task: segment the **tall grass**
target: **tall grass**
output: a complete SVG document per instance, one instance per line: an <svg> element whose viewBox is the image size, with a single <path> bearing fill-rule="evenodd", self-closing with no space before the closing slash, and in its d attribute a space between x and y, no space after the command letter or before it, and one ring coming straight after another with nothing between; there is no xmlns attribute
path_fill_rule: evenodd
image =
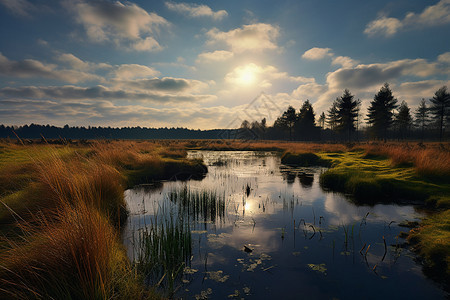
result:
<svg viewBox="0 0 450 300"><path fill-rule="evenodd" d="M446 177L450 176L450 146L445 144L432 143L424 144L397 143L385 144L372 143L364 146L364 150L367 155L385 156L390 159L393 166L410 166L414 167L419 175L433 178Z"/></svg>
<svg viewBox="0 0 450 300"><path fill-rule="evenodd" d="M13 179L3 186L10 192L0 199L16 205L8 211L14 218L4 218L1 212L2 221L18 220L18 227L21 231L20 236L4 238L0 243L5 248L0 251L0 298L34 299L39 298L64 299L122 299L154 297L154 294L145 292L142 277L132 267L120 242L118 230L126 217L126 208L123 194L126 183L126 171L132 169L160 172L157 166L165 163L156 152L157 145L152 143L96 142L89 148L68 148L69 156L59 149L47 147L44 156L34 156L32 146L22 146L30 152L29 158L23 161L32 167L25 183L18 182L16 187ZM13 159L1 166L5 170L10 170L11 177L18 178L23 168L8 167L15 163ZM24 217L24 211L29 210L32 205L39 209L33 210ZM25 203L30 204L23 207L17 203ZM19 207L24 210L19 212L14 209Z"/></svg>
<svg viewBox="0 0 450 300"><path fill-rule="evenodd" d="M163 286L164 290L168 292L169 296L173 296L175 290L174 285L181 275L184 268L189 263L192 250L192 241L190 227L188 218L184 218L182 214L174 216L173 212L163 212L158 214L152 218L149 224L139 231L138 240L134 242L137 254L137 256L134 262L139 272L145 274L147 284Z"/></svg>
<svg viewBox="0 0 450 300"><path fill-rule="evenodd" d="M36 216L32 223L22 224L22 228L25 233L21 241L9 241L9 249L1 253L0 294L13 298L24 299L46 298L57 299L110 299L114 297L119 297L120 293L117 289L117 285L127 268L127 262L120 244L117 233L107 220L98 210L86 203L80 202L74 205L64 205L56 210L50 218L43 215Z"/></svg>

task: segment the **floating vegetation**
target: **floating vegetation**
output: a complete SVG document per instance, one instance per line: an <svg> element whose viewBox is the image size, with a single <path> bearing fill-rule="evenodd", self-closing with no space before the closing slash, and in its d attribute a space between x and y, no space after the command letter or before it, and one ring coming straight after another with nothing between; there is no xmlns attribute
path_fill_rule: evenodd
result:
<svg viewBox="0 0 450 300"><path fill-rule="evenodd" d="M198 300L208 299L209 298L208 296L212 294L212 289L210 288L206 289L208 290L204 290L200 292L200 294L195 295L195 299Z"/></svg>
<svg viewBox="0 0 450 300"><path fill-rule="evenodd" d="M325 275L327 275L326 270L327 272L327 269L325 263L321 263L323 264L309 264L307 265L311 270L321 273Z"/></svg>
<svg viewBox="0 0 450 300"><path fill-rule="evenodd" d="M237 262L243 265L243 271L254 272L257 267L260 267L261 270L266 271L274 267L272 266L268 268L264 268L263 263L265 261L271 260L272 259L270 255L263 253L262 253L259 258L250 258L247 264L244 259L237 259Z"/></svg>
<svg viewBox="0 0 450 300"><path fill-rule="evenodd" d="M177 189L169 193L169 197L172 202L178 204L180 212L185 216L189 216L198 222L209 222L215 223L219 217L219 219L223 219L225 215L226 202L224 194L220 195L215 191L202 190L198 191L189 189L186 185L180 189Z"/></svg>
<svg viewBox="0 0 450 300"><path fill-rule="evenodd" d="M209 277L208 278L217 282L222 283L223 283L228 280L229 276L230 275L223 275L223 271L221 270L217 271L212 271L206 272Z"/></svg>

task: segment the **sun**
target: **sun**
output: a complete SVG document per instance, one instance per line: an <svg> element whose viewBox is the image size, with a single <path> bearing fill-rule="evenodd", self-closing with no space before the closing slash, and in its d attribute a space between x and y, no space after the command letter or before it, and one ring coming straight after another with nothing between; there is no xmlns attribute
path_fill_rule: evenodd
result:
<svg viewBox="0 0 450 300"><path fill-rule="evenodd" d="M242 85L252 85L256 80L256 74L257 70L256 70L254 65L251 64L237 70L237 82Z"/></svg>

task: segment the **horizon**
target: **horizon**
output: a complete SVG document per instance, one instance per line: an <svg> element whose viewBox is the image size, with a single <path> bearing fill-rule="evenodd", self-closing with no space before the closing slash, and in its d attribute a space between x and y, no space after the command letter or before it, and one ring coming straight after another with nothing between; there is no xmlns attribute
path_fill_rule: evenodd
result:
<svg viewBox="0 0 450 300"><path fill-rule="evenodd" d="M158 2L136 1L54 1L0 0L0 37L4 42L0 47L0 122L6 126L32 124L108 127L186 128L194 130L229 129L240 127L242 120L259 121L266 116L269 125L291 104L297 111L307 99L311 101L317 117L328 110L334 100L347 89L362 102L361 114L366 115L368 104L384 83L388 82L399 103L406 101L413 112L423 97L428 101L441 86L450 86L450 50L446 37L450 31L450 1L382 1L360 2L353 0L345 3L304 1L246 1L237 6L228 1Z"/></svg>

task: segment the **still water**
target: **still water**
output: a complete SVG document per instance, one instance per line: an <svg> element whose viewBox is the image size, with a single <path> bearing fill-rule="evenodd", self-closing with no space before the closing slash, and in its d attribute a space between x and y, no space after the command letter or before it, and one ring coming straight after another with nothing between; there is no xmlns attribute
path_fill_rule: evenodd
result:
<svg viewBox="0 0 450 300"><path fill-rule="evenodd" d="M192 246L191 257L175 285L175 297L190 299L215 299L238 298L267 299L348 299L352 298L375 299L387 298L408 299L445 299L445 293L431 281L424 276L412 253L402 246L404 240L398 237L399 233L408 229L398 225L406 220L417 222L422 215L411 206L385 205L357 206L343 195L325 191L319 186L319 177L324 168L294 168L283 165L277 155L269 152L235 151L191 151L188 157L203 158L209 172L203 180L174 181L148 186L138 186L125 192L130 212L127 226L124 231L124 241L131 259L136 256L134 244L139 230L150 223L153 216L163 209L182 213L169 195L172 191L186 188L192 191L213 191L225 198L225 206L212 214L199 212L190 219Z"/></svg>

